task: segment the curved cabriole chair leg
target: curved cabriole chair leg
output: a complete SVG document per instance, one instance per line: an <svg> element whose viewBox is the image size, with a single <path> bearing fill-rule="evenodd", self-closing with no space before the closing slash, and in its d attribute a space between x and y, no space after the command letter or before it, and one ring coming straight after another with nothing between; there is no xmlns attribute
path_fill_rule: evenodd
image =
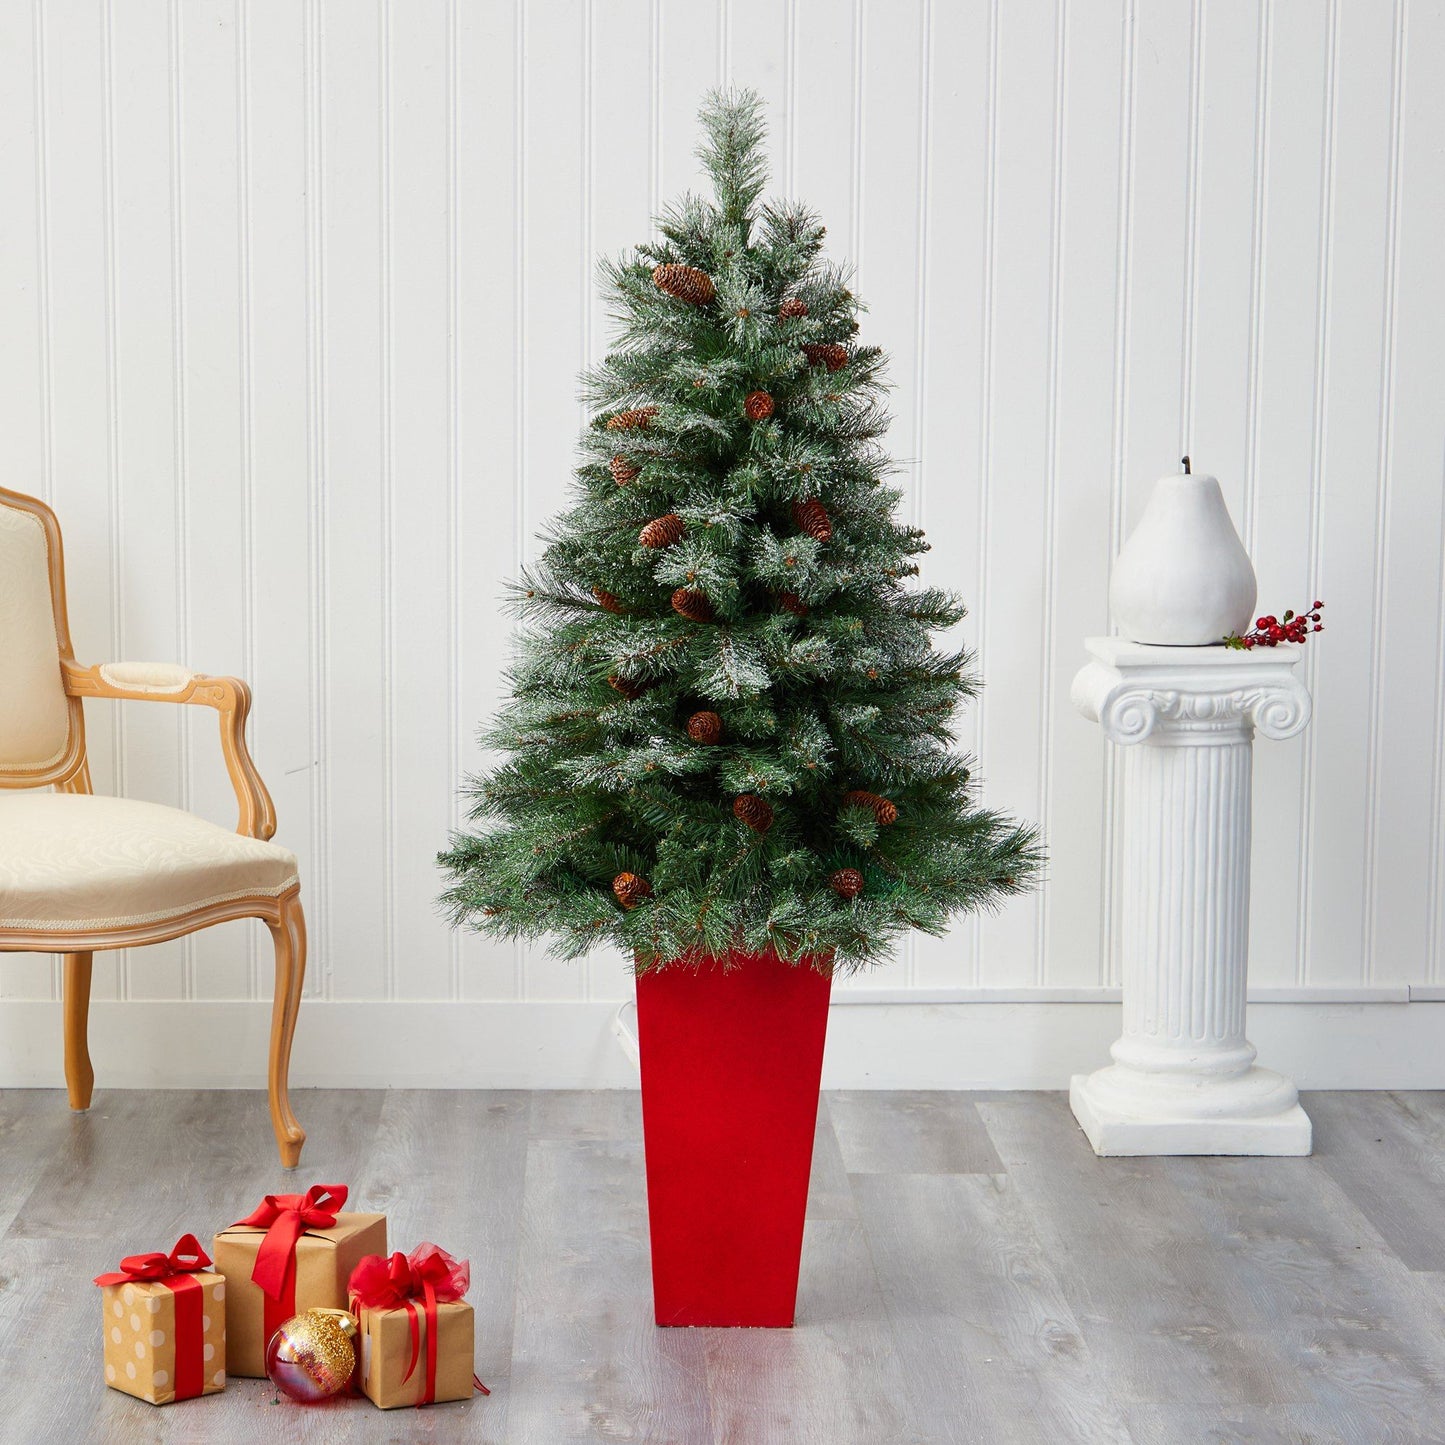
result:
<svg viewBox="0 0 1445 1445"><path fill-rule="evenodd" d="M92 952L66 953L63 957L62 981L64 1053L64 1068L70 1107L73 1111L88 1111L92 1095L94 1075L88 1049L88 1015L92 970Z"/></svg>
<svg viewBox="0 0 1445 1445"><path fill-rule="evenodd" d="M288 1169L297 1168L306 1136L290 1107L288 1083L290 1057L300 1003L306 963L306 937L303 911L298 892L287 895L280 901L279 920L269 924L275 947L276 973L268 1072L268 1089L271 1118L282 1166Z"/></svg>

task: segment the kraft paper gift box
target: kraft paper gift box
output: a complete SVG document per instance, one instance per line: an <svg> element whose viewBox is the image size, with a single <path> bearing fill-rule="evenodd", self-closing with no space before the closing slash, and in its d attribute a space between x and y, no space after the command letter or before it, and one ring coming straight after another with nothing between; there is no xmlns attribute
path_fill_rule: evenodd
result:
<svg viewBox="0 0 1445 1445"><path fill-rule="evenodd" d="M229 1312L226 1346L226 1369L231 1375L265 1377L265 1352L272 1333L291 1316L310 1308L347 1309L347 1281L362 1257L386 1250L386 1221L383 1213L341 1212L349 1191L345 1186L315 1185L304 1195L269 1195L251 1215L215 1235L213 1249L217 1267L227 1276Z"/></svg>
<svg viewBox="0 0 1445 1445"><path fill-rule="evenodd" d="M105 1379L108 1386L155 1405L220 1392L226 1385L226 1280L222 1274L206 1268L210 1263L193 1235L183 1236L169 1256L158 1253L128 1257L117 1272L98 1277L95 1282L102 1287Z"/></svg>
<svg viewBox="0 0 1445 1445"><path fill-rule="evenodd" d="M359 1334L360 1360L359 1384L364 1394L382 1409L421 1404L428 1380L427 1371L429 1322L424 1311L417 1306L420 1356L408 1379L407 1374L412 1355L412 1341L406 1309L362 1309ZM473 1392L474 1360L474 1309L466 1300L436 1304L437 1346L433 1403L469 1399Z"/></svg>
<svg viewBox="0 0 1445 1445"><path fill-rule="evenodd" d="M455 1259L433 1244L423 1244L409 1256L369 1257L360 1264L350 1280L350 1302L359 1324L358 1384L364 1394L382 1409L469 1399L475 1386L488 1393L474 1375L474 1310L462 1297L469 1285L469 1264Z"/></svg>

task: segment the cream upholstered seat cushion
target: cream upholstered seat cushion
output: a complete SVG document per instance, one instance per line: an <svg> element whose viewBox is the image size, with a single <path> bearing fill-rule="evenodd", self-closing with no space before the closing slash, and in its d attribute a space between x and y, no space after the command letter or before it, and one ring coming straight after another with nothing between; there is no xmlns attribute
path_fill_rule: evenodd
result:
<svg viewBox="0 0 1445 1445"><path fill-rule="evenodd" d="M291 852L275 844L231 832L188 813L156 804L112 797L20 791L0 794L0 929L56 931L129 927L157 923L203 906L247 895L279 896L297 882L297 860Z"/></svg>

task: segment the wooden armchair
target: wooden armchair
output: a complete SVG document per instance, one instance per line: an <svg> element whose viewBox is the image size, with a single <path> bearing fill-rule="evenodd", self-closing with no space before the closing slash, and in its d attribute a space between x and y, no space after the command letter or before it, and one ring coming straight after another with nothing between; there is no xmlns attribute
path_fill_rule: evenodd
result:
<svg viewBox="0 0 1445 1445"><path fill-rule="evenodd" d="M296 1167L305 1137L290 1108L287 1072L304 977L306 941L296 857L270 840L276 828L273 804L246 748L245 733L250 691L239 679L201 675L173 665L114 663L83 668L73 657L67 619L61 535L55 515L43 502L0 488L0 950L63 953L64 1064L71 1109L88 1109L94 1080L86 1037L93 951L164 941L226 920L262 918L274 937L276 966L268 1077L271 1118L283 1166ZM87 761L82 700L89 697L201 705L219 714L221 751L240 807L235 834L183 811L153 804L93 795Z"/></svg>

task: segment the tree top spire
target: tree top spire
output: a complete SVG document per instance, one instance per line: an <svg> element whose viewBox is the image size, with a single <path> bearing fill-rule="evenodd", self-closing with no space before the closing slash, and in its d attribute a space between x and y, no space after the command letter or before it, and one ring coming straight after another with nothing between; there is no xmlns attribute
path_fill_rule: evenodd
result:
<svg viewBox="0 0 1445 1445"><path fill-rule="evenodd" d="M761 99L754 90L712 90L705 98L700 117L705 136L696 153L713 183L715 195L725 223L739 225L750 221L753 207L767 185L768 169L765 147L767 130Z"/></svg>

